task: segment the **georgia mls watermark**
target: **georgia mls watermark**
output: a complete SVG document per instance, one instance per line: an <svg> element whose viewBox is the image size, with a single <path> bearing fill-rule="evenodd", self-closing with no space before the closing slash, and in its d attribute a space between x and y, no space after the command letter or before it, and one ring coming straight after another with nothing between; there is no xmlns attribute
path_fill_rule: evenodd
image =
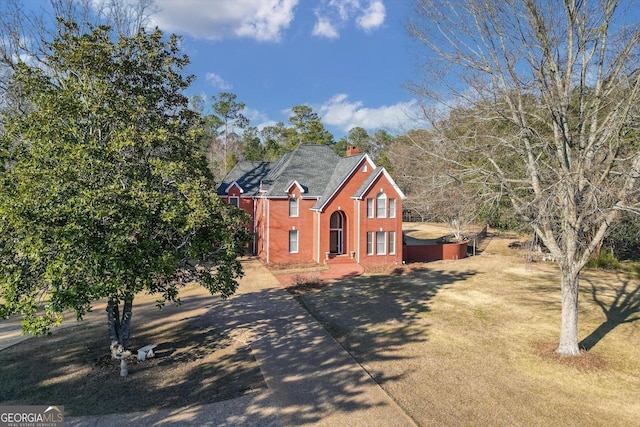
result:
<svg viewBox="0 0 640 427"><path fill-rule="evenodd" d="M64 406L0 406L0 427L64 427Z"/></svg>

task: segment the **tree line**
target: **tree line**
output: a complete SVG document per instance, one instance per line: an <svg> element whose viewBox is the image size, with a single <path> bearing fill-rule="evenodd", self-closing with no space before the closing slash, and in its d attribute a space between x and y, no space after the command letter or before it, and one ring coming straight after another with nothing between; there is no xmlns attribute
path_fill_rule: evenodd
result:
<svg viewBox="0 0 640 427"><path fill-rule="evenodd" d="M281 122L258 130L242 112L247 106L232 93L223 92L211 98L210 114L206 114L206 102L200 95L190 98L190 107L203 115L201 148L214 175L219 181L239 161L275 161L284 153L292 150L301 143L322 144L330 146L341 156L345 155L347 146L354 146L371 156L375 163L388 169L407 197L404 203L405 219L417 221L437 221L447 223L455 240L463 240L472 226L479 222L485 222L496 228L531 232L531 228L512 208L506 194L492 193L489 197L480 182L469 182L470 170L460 171L460 163L472 164L482 151L476 146L469 146L462 150L459 145L451 143L443 144L439 132L446 128L448 137L461 141L478 140L478 120L483 121L482 126L491 139L503 138L518 132L504 119L486 119L483 110L486 106L482 104L453 108L446 117L438 120L431 129L413 129L395 136L382 128L371 134L363 127L355 127L337 141L324 126L318 114L309 105L297 105L292 108L288 124ZM633 259L638 257L640 245L640 221L636 214L622 212L620 221L613 225L595 252L605 249L620 259ZM509 157L507 152L501 152L499 158L504 167L513 169L514 174L524 164ZM627 138L629 149L633 149L636 140L631 137ZM449 158L456 153L458 165L444 159ZM532 96L528 105L533 109L537 100Z"/></svg>
<svg viewBox="0 0 640 427"><path fill-rule="evenodd" d="M275 161L285 153L294 149L302 143L329 145L340 155L345 156L347 146L355 146L372 157L376 163L385 162L384 151L386 146L392 142L393 136L383 128L370 135L363 127L354 127L344 136L338 140L326 129L319 115L307 104L293 106L287 123L281 122L259 128L251 125L250 120L243 114L247 104L238 100L235 94L228 92L222 92L210 98L211 104L207 107L207 100L198 94L190 98L190 105L192 109L202 115L201 130L202 134L201 149L207 159L209 167L216 177L220 179L233 168L238 161Z"/></svg>

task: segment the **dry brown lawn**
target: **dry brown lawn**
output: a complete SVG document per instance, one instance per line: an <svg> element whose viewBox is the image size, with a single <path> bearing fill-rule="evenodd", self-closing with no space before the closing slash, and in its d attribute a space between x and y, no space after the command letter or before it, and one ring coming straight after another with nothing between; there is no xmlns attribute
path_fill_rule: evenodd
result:
<svg viewBox="0 0 640 427"><path fill-rule="evenodd" d="M640 321L624 322L640 315L640 283L638 278L610 272L587 272L583 275L580 311L580 337L591 350L576 358L561 358L555 354L560 322L560 294L557 268L553 263L527 262L532 257L525 251L508 247L512 242L524 240L513 234L486 241L482 255L462 260L409 265L399 268L392 275L368 275L331 284L302 295L304 304L419 425L456 426L518 425L609 426L637 426L640 422ZM420 224L427 236L434 230ZM409 224L413 231L420 227L415 224Z"/></svg>
<svg viewBox="0 0 640 427"><path fill-rule="evenodd" d="M297 297L420 426L637 426L640 419L640 321L624 322L640 315L640 283L638 278L610 272L587 272L583 275L580 308L580 337L590 349L578 358L558 358L554 352L559 328L560 298L557 267L553 263L527 262L532 257L525 251L508 247L515 241L523 241L516 235L494 236L481 247L482 254L469 259L405 265L384 274L371 274L306 289ZM154 359L139 363L131 362L128 378L119 377L117 364L109 361L104 314L100 309L84 324L55 332L51 338L31 339L0 352L0 404L63 404L69 415L140 411L205 403L235 397L266 386L249 347L216 330L215 314L207 311L211 298L198 288L188 290L182 307L168 307L161 312L155 310L151 299L134 306L134 328L133 349L151 342L160 343ZM426 225L409 224L417 232L441 234Z"/></svg>

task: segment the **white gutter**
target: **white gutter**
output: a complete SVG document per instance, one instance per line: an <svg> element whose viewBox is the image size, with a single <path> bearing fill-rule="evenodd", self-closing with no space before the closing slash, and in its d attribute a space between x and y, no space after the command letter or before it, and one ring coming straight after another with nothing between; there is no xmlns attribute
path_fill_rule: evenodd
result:
<svg viewBox="0 0 640 427"><path fill-rule="evenodd" d="M257 200L253 198L253 254L257 254L257 243L256 238L258 233L257 232L257 224L256 220L257 208Z"/></svg>
<svg viewBox="0 0 640 427"><path fill-rule="evenodd" d="M266 209L267 225L266 247L266 263L269 264L269 260L270 254L269 255L270 243L270 210L269 199L265 198L266 203L265 204Z"/></svg>
<svg viewBox="0 0 640 427"><path fill-rule="evenodd" d="M357 263L360 264L360 258L361 250L360 252L361 232L361 224L360 215L361 203L360 201L356 201L357 205L357 256Z"/></svg>
<svg viewBox="0 0 640 427"><path fill-rule="evenodd" d="M321 250L320 252L321 243L320 245L321 239L321 235L320 233L321 229L320 222L321 218L320 211L316 211L317 221L317 250L317 263L320 264L321 260Z"/></svg>

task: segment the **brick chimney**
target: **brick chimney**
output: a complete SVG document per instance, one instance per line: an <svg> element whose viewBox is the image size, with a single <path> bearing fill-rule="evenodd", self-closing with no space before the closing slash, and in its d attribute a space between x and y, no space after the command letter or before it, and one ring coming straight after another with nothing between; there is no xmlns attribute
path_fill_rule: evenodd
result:
<svg viewBox="0 0 640 427"><path fill-rule="evenodd" d="M359 148L355 146L347 146L346 151L346 156L348 157L359 154L360 152Z"/></svg>

